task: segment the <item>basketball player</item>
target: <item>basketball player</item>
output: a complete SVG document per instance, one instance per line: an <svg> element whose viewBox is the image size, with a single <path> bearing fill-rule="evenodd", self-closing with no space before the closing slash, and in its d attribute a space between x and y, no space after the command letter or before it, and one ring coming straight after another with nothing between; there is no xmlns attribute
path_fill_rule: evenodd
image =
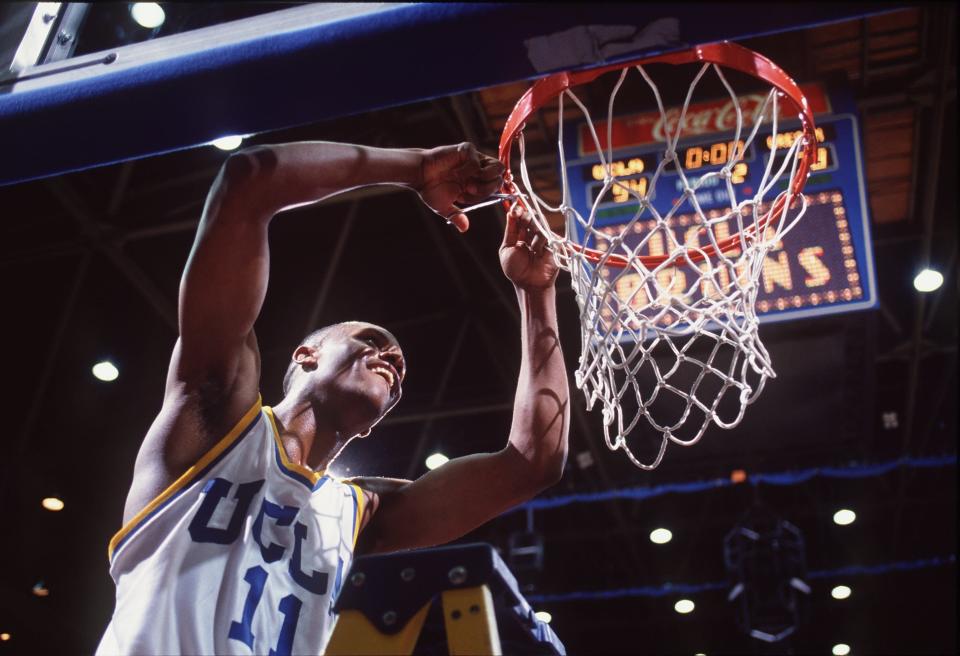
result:
<svg viewBox="0 0 960 656"><path fill-rule="evenodd" d="M362 531L366 551L382 552L430 546L452 541L554 483L560 477L567 452L568 388L555 317L555 263L525 216L511 211L500 250L502 269L515 286L521 311L522 360L510 433L503 450L454 459L414 481L368 478L340 481L324 473L341 449L354 438L366 436L401 397L406 365L398 341L382 327L360 322L337 324L311 334L294 350L284 385L284 399L272 409L261 404L260 357L253 328L266 293L269 267L268 226L278 212L323 200L342 191L373 184L399 184L416 191L428 206L465 232L468 218L453 205L480 201L501 187L503 165L466 144L428 149L382 149L332 143L311 142L249 148L229 157L212 186L180 286L179 335L171 357L163 404L138 453L121 529L110 542L111 575L117 586L116 607L97 654L315 654L323 651L333 627L332 607Z"/></svg>

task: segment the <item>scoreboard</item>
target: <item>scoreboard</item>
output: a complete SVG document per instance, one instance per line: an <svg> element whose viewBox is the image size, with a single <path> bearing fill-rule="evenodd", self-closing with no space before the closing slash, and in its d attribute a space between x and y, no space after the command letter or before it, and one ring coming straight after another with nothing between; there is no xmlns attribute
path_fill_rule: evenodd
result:
<svg viewBox="0 0 960 656"><path fill-rule="evenodd" d="M817 152L804 192L809 204L805 215L764 259L756 310L762 323L872 308L878 306L866 200L859 124L854 111L834 112L836 101L818 84L800 86L815 112ZM749 130L743 130L739 142L734 141L735 113L731 100L690 104L677 150L677 162L692 185L705 173L719 170L737 148L744 155L731 171L734 193L740 201L755 194L773 152L775 172L787 148L802 134L798 121L780 121L775 145L771 133L761 131L750 144L744 143ZM650 190L654 175L663 156L665 127L659 112L614 117L610 132L613 140L612 169L620 184L641 195L650 193L651 202L658 208L669 208L684 189L676 169L665 168ZM604 170L596 153L596 144L584 120L565 123L563 148L566 161L571 205L584 217L603 192ZM600 198L594 226L610 235L618 234L639 208L635 197L616 184ZM697 188L697 200L709 220L721 217L731 206L726 187L716 176ZM692 211L675 215L670 224L679 244L697 230L697 216ZM665 252L662 238L650 239L641 255L661 255ZM601 147L606 154L608 127L605 120L594 123ZM737 231L732 221L714 226L718 240ZM789 177L786 173L766 196L770 200L785 188ZM740 97L745 116L749 114L750 104L762 101L757 96ZM646 221L635 224L631 241L640 242ZM679 109L667 111L666 121L677 120Z"/></svg>

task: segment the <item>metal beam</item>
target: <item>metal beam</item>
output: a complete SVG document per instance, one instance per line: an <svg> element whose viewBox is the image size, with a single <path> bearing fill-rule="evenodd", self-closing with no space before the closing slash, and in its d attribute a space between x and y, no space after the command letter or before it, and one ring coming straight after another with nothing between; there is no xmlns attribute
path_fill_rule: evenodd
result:
<svg viewBox="0 0 960 656"><path fill-rule="evenodd" d="M948 259L945 267L943 267L944 275L944 284L937 290L931 294L932 299L925 325L924 326L924 332L929 331L936 316L941 301L950 287L950 278L953 273L956 261L957 251L957 244L954 239L950 255Z"/></svg>
<svg viewBox="0 0 960 656"><path fill-rule="evenodd" d="M39 380L33 387L33 395L15 444L16 453L22 457L26 449L27 439L33 431L46 394L49 382L56 364L59 360L60 354L67 328L75 310L79 295L85 281L91 256L89 250L83 256L72 279L72 284L66 300L61 310L59 320L49 347L46 351L47 355Z"/></svg>
<svg viewBox="0 0 960 656"><path fill-rule="evenodd" d="M305 326L304 335L308 334L317 328L317 324L324 307L349 236L358 213L360 203L357 199L350 205L342 227L338 236L336 245L327 266L324 277Z"/></svg>
<svg viewBox="0 0 960 656"><path fill-rule="evenodd" d="M443 371L436 384L436 390L432 402L432 406L438 406L442 401L446 393L450 376L459 357L460 352L469 324L469 319L465 317L461 323ZM406 473L406 478L412 479L418 471L420 462L428 441L430 430L436 417L427 417L420 432L417 443L411 454L411 458Z"/></svg>
<svg viewBox="0 0 960 656"><path fill-rule="evenodd" d="M0 258L0 267L16 265L21 263L55 257L59 257L67 255L77 255L86 252L86 248L79 244L71 241L63 241L36 247L16 252L11 253Z"/></svg>
<svg viewBox="0 0 960 656"><path fill-rule="evenodd" d="M139 292L169 328L176 334L179 329L176 308L138 266L113 243L103 237L101 227L95 222L79 197L62 178L54 178L45 182L47 187L65 208L94 248L110 260Z"/></svg>
<svg viewBox="0 0 960 656"><path fill-rule="evenodd" d="M923 200L923 234L921 246L921 265L926 266L929 262L932 248L933 234L933 227L936 215L936 204L939 187L939 179L942 149L942 132L945 121L947 86L955 11L952 5L946 7L943 19L943 41L940 45L940 60L938 64L939 82L939 91L934 102L932 119L925 152L930 154L925 158L930 164L930 169L925 176L925 186ZM901 450L906 455L912 438L917 391L926 301L926 295L920 294L917 299L912 335L913 355L909 376L905 431Z"/></svg>
<svg viewBox="0 0 960 656"><path fill-rule="evenodd" d="M128 242L191 231L195 231L199 224L200 219L189 219L189 220L132 230L120 235L113 239L114 243L121 246Z"/></svg>
<svg viewBox="0 0 960 656"><path fill-rule="evenodd" d="M497 297L504 308L519 327L520 316L516 298L510 298L503 290L502 280L495 277L489 270L487 266L479 257L471 247L469 240L457 240L463 250L475 265L488 285L495 291Z"/></svg>
<svg viewBox="0 0 960 656"><path fill-rule="evenodd" d="M135 163L134 161L127 161L121 165L119 174L106 209L106 217L112 217L116 215L123 201Z"/></svg>
<svg viewBox="0 0 960 656"><path fill-rule="evenodd" d="M955 6L951 5L933 5L929 10L942 35L938 46L939 58L937 70L939 84L932 108L933 116L929 126L925 160L930 162L930 170L926 172L923 199L923 227L921 247L921 266L929 264L933 240L933 228L936 215L940 168L942 156L942 133L945 122L949 76L955 26ZM924 294L920 294L917 299L912 332L912 355L909 372L904 432L901 448L902 455L908 455L914 433L923 339L926 298ZM893 522L893 554L897 553L900 527L907 488L913 477L913 471L904 471L901 475Z"/></svg>
<svg viewBox="0 0 960 656"><path fill-rule="evenodd" d="M438 217L427 210L423 203L416 200L417 209L434 246L436 253L440 258L462 301L466 302L470 297L469 291L463 279L458 263L454 261L447 244L442 239L439 228ZM490 358L502 380L507 384L513 383L500 355L500 350L488 327L471 305L468 312L473 318L473 324L476 328L488 351Z"/></svg>
<svg viewBox="0 0 960 656"><path fill-rule="evenodd" d="M599 440L592 439L597 431L591 428L581 399L574 398L577 392L573 391L570 400L572 415L578 426L579 431L591 454L599 477L603 486L607 489L613 489L613 483L602 458L604 454L595 443ZM622 503L612 499L607 505L618 527L624 531L629 530L629 523L623 511ZM631 541L624 545L632 563L632 571L642 571L643 563L635 543Z"/></svg>
<svg viewBox="0 0 960 656"><path fill-rule="evenodd" d="M513 401L505 401L505 402L475 406L466 406L447 409L436 409L410 413L398 416L389 416L379 423L378 426L386 426L437 420L458 417L473 416L511 411L513 407Z"/></svg>
<svg viewBox="0 0 960 656"><path fill-rule="evenodd" d="M154 194L165 193L174 189L199 182L206 182L211 185L223 164L219 162L216 166L203 169L194 169L183 175L175 177L165 178L149 184L138 185L136 189L129 191L128 200L134 201Z"/></svg>

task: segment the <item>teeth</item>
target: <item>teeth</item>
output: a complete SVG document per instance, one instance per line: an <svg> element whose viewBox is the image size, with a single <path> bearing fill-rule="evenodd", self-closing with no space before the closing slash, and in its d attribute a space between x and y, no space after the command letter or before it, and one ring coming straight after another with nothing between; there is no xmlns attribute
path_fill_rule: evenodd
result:
<svg viewBox="0 0 960 656"><path fill-rule="evenodd" d="M394 383L394 376L390 370L382 367L376 367L372 368L373 372L384 376L387 380L390 387L392 388Z"/></svg>

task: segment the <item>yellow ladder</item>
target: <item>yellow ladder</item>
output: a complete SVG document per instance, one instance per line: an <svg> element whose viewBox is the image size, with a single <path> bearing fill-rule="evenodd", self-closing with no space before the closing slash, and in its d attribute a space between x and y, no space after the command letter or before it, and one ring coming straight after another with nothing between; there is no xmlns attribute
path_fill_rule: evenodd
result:
<svg viewBox="0 0 960 656"><path fill-rule="evenodd" d="M520 593L513 576L491 546L486 544L472 544L421 550L381 556L364 556L356 559L336 602L339 617L326 651L331 656L411 655L423 630L430 609L439 596L441 605L448 652L452 656L488 656L503 654L500 629L510 628L512 639L531 643L539 654L565 654L563 646L547 625L535 619L532 609ZM501 614L508 626L498 626L496 603L502 603Z"/></svg>

